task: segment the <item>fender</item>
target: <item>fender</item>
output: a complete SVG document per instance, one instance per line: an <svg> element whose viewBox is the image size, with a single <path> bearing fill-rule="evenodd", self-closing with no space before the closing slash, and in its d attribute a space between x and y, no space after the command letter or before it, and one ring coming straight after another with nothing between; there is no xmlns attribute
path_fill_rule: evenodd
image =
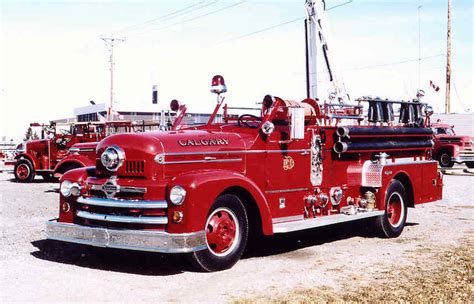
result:
<svg viewBox="0 0 474 304"><path fill-rule="evenodd" d="M180 206L172 206L170 203L170 210L182 210L184 214L183 222L179 224L169 223L169 228L170 232L197 231L204 229L206 218L212 205L219 195L232 187L239 187L244 189L250 193L254 199L260 212L263 234L268 235L273 234L271 215L268 204L262 192L254 182L242 174L226 170L213 170L211 171L196 171L181 175L172 180L168 186L166 193L168 193L173 186L178 185L184 187L187 192L184 203Z"/></svg>
<svg viewBox="0 0 474 304"><path fill-rule="evenodd" d="M459 150L456 150L456 147L461 147L458 145L454 144L450 144L438 143L438 145L439 145L434 154L434 158L437 158L441 150L446 150L450 153L452 157L456 157L459 153Z"/></svg>
<svg viewBox="0 0 474 304"><path fill-rule="evenodd" d="M60 179L61 183L64 180L68 180L72 182L76 182L80 184L81 185L83 185L88 176L93 176L95 173L95 167L85 167L81 168L78 168L68 171L63 175L62 175Z"/></svg>
<svg viewBox="0 0 474 304"><path fill-rule="evenodd" d="M60 193L59 206L59 221L65 223L74 223L75 205L73 202L77 199L72 196L67 198L63 197ZM82 186L84 186L86 179L90 176L94 175L95 171L95 167L82 167L84 168L79 168L68 171L60 177L60 182L67 180L72 182L76 182ZM72 207L70 211L64 211L61 206L66 202L70 203Z"/></svg>
<svg viewBox="0 0 474 304"><path fill-rule="evenodd" d="M56 164L53 174L55 175L58 174L63 174L59 172L65 166L69 164L74 164L80 166L78 167L83 167L94 166L95 162L92 161L87 157L83 155L78 155L74 154L76 155L69 155Z"/></svg>
<svg viewBox="0 0 474 304"><path fill-rule="evenodd" d="M27 159L32 163L34 171L35 169L35 172L38 167L38 163L35 157L29 153L21 153L16 156L15 157L15 158L17 161L23 158L26 159Z"/></svg>
<svg viewBox="0 0 474 304"><path fill-rule="evenodd" d="M382 184L382 188L384 191L380 191L378 201L377 208L380 210L385 210L385 206L386 202L388 185L392 180L396 179L400 181L405 187L408 203L407 201L409 207L410 203L415 198L410 197L411 193L416 186L413 181L411 174L405 170L396 169L391 166L385 166L382 173L383 174L382 179L383 180ZM404 180L400 180L397 176L402 176ZM411 189L407 187L406 183L410 184ZM416 204L414 201L411 203Z"/></svg>

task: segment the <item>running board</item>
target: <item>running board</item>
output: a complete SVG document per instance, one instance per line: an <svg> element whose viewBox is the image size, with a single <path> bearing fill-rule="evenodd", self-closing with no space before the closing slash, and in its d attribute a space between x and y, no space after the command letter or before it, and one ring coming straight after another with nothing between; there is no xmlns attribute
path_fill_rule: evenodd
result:
<svg viewBox="0 0 474 304"><path fill-rule="evenodd" d="M273 224L273 233L285 233L302 230L325 226L335 224L357 220L367 218L379 216L384 214L384 211L375 210L368 212L360 212L355 215L348 215L344 214L332 215L321 217L304 220L295 221Z"/></svg>

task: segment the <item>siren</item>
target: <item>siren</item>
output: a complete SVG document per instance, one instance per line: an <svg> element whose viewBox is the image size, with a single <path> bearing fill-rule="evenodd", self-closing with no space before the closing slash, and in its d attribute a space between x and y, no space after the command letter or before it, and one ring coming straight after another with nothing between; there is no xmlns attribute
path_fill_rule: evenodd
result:
<svg viewBox="0 0 474 304"><path fill-rule="evenodd" d="M219 75L214 75L216 76L213 76L211 84L211 90L210 88L211 93L221 94L227 92L227 90L223 76Z"/></svg>

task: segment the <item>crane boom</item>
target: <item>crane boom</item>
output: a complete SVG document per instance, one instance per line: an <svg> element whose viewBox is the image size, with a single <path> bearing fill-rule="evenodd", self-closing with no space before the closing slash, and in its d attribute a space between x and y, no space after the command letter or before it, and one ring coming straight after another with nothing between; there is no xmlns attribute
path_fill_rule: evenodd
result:
<svg viewBox="0 0 474 304"><path fill-rule="evenodd" d="M317 59L320 51L323 57L330 86L330 95L340 103L345 103L349 100L349 96L346 92L342 77L336 68L328 47L329 33L329 22L326 16L324 5L324 0L306 0L306 5L307 17L305 21L306 36L307 72L307 94L309 98L316 98L321 97L318 88L318 76L317 72L322 73L325 69L319 69Z"/></svg>

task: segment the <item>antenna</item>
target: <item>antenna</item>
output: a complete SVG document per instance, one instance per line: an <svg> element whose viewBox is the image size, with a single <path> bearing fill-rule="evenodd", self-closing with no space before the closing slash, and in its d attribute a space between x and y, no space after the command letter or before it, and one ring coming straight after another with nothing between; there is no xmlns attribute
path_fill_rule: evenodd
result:
<svg viewBox="0 0 474 304"><path fill-rule="evenodd" d="M112 120L113 110L114 97L113 86L113 79L114 66L113 55L114 47L117 43L124 42L126 38L114 38L113 36L109 37L105 37L101 36L100 39L103 40L108 48L109 53L110 73L110 103L107 114L107 120Z"/></svg>
<svg viewBox="0 0 474 304"><path fill-rule="evenodd" d="M421 89L421 20L420 9L424 6L420 5L419 5L417 9L418 9L418 89Z"/></svg>

